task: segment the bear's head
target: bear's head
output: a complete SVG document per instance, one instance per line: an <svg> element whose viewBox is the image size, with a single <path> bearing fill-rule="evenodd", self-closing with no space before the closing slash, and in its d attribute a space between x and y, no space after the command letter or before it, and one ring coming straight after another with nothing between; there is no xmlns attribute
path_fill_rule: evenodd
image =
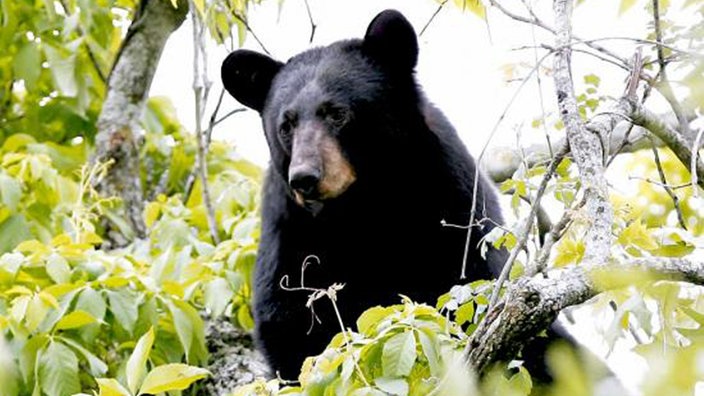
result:
<svg viewBox="0 0 704 396"><path fill-rule="evenodd" d="M388 161L396 154L388 149L396 143L407 145L400 137L409 131L408 125L418 124L418 106L419 95L413 75L418 55L418 45L415 33L409 22L398 11L386 10L377 15L369 25L363 39L340 41L325 47L315 48L294 56L286 64L247 49L234 51L223 62L221 73L225 88L238 101L260 113L271 154L271 166L288 185L294 199L300 206L314 210L326 201L340 196L376 170L375 161Z"/></svg>

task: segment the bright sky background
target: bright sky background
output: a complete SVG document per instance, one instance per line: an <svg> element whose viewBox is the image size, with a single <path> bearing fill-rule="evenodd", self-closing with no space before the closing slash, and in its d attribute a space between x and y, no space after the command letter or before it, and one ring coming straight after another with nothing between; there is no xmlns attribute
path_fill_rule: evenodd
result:
<svg viewBox="0 0 704 396"><path fill-rule="evenodd" d="M520 84L507 82L509 65L524 62L512 78L525 77L545 50L513 50L519 47L553 43L553 38L539 29L510 20L497 10L489 10L488 24L469 13L463 13L449 1L419 40L420 50L417 76L429 99L445 112L472 153L478 156ZM309 0L310 7L317 29L313 45L325 45L340 39L362 36L372 18L383 9L395 8L401 11L419 32L439 6L431 0ZM252 7L249 14L250 26L274 57L283 61L309 47L310 25L303 0L285 0L279 11L277 1L265 0L262 5ZM193 71L192 60L193 47L191 26L188 21L168 42L150 94L167 96L173 101L181 121L190 130L194 129ZM548 57L542 77L543 107L535 78L523 87L489 145L517 146L544 140L543 130L530 128L530 121L541 116L542 108L549 112L556 108L550 70L553 61ZM627 37L644 38L650 18L639 5L623 16L618 16L619 0L588 0L574 10L574 35L587 39L605 37ZM268 153L258 114L252 110L235 115L217 127L214 137L234 142L240 154L262 166L268 162ZM573 73L578 91L583 88L583 76L594 72L601 77L600 94L618 97L623 91L626 74L623 70L579 53L573 53ZM644 362L625 352L619 351L611 355L609 362L614 370L627 376L631 386L645 373ZM228 51L211 43L208 53L209 75L213 83L206 120L210 115L222 86L220 80L220 65ZM592 325L572 327L575 331L603 356L604 346L599 344ZM601 44L629 59L636 46L629 41L611 40ZM524 0L539 5L538 14L548 25L553 25L552 1ZM220 115L241 106L226 94ZM260 47L249 35L243 47L261 51ZM513 10L525 15L520 1L502 1L514 6ZM587 313L581 315L581 321L592 323L600 321Z"/></svg>
<svg viewBox="0 0 704 396"><path fill-rule="evenodd" d="M478 155L520 83L506 84L507 66L523 61L523 65L513 77L520 78L528 73L535 63L536 50L513 51L515 48L553 42L552 38L537 28L511 21L497 11L490 10L488 24L468 12L463 13L449 1L420 39L420 52L417 76L429 99L440 107L453 123L473 154ZM431 0L310 0L309 4L317 27L313 45L325 45L342 38L361 37L372 18L382 9L393 8L401 10L419 32L439 6ZM262 5L252 7L249 15L251 27L273 56L283 61L309 47L310 26L303 0L285 0L279 12L277 1L265 0ZM193 129L194 117L192 89L192 29L188 21L169 41L158 70L152 89L152 95L166 95L174 102L181 120L188 128ZM575 33L587 38L620 36L643 37L646 15L638 9L617 20L618 0L591 0L575 10ZM214 137L234 141L241 154L263 166L268 160L268 153L256 111L237 114L216 129ZM532 141L542 138L544 132L530 128L529 121L541 114L540 102L536 96L536 83L534 78L523 89L493 138L492 144L516 145L515 128L525 122L521 139ZM575 79L580 83L584 74L596 72L602 76L602 87L614 87L610 94L621 95L625 73L611 65L594 62L593 58L575 53ZM222 86L219 74L220 65L227 53L226 48L213 45L208 50L210 77L213 83L209 104L212 109ZM546 111L555 108L551 80L543 76L544 103ZM632 56L633 46L629 42L613 41L604 44L627 57ZM551 1L535 2L548 7L540 14L548 24L552 24ZM241 106L227 95L220 114ZM260 47L249 35L243 47L261 51ZM552 66L549 58L543 65L548 69ZM537 56L542 56L546 51L538 50ZM506 3L521 5L516 0Z"/></svg>

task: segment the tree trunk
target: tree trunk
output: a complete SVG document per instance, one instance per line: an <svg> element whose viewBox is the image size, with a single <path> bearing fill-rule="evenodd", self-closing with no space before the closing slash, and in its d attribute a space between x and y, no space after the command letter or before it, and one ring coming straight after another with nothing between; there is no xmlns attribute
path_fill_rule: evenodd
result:
<svg viewBox="0 0 704 396"><path fill-rule="evenodd" d="M124 245L133 237L145 237L146 229L142 215L144 205L143 191L140 180L139 150L140 122L152 80L163 49L168 38L185 20L188 10L187 0L179 0L176 7L168 0L142 0L115 60L108 81L107 93L98 121L98 133L96 137L96 152L94 160L102 162L113 161L107 176L97 187L104 196L116 196L122 199L122 217L126 219L131 231L123 230L119 231L114 225L108 225L107 240L112 246Z"/></svg>

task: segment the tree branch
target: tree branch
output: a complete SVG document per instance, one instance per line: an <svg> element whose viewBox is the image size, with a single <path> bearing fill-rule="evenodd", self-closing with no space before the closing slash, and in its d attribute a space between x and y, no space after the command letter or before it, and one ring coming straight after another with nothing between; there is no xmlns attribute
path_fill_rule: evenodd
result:
<svg viewBox="0 0 704 396"><path fill-rule="evenodd" d="M481 372L493 362L511 360L525 343L553 323L562 309L585 302L605 288L612 289L628 286L627 284L613 283L606 285L593 283L593 276L606 271L618 271L647 272L656 279L684 281L700 285L704 284L704 261L696 261L680 258L638 258L604 267L589 268L582 265L574 266L558 272L550 278L539 276L521 279L508 290L502 302L494 310L490 311L472 335L467 345L467 356L469 364L477 372ZM622 276L618 279L633 279L637 277Z"/></svg>
<svg viewBox="0 0 704 396"><path fill-rule="evenodd" d="M540 202L549 181L554 174L559 164L567 153L566 148L556 154L544 176L537 191L535 199L531 206L531 211L526 219L522 229L517 234L518 241L511 251L509 257L503 267L492 292L489 304L489 309L494 307L499 297L499 293L504 282L507 280L514 262L520 252L524 247L528 239L532 225L540 208Z"/></svg>
<svg viewBox="0 0 704 396"><path fill-rule="evenodd" d="M202 121L212 82L207 77L207 54L205 48L204 37L205 25L198 15L195 5L189 1L193 23L193 44L194 48L193 71L193 86L195 102L195 130L197 146L197 162L196 166L201 184L202 198L206 211L206 217L212 241L216 245L220 243L215 212L211 199L207 177L207 156L213 120L220 106L224 94L224 90L220 92L219 100L206 132L202 130Z"/></svg>
<svg viewBox="0 0 704 396"><path fill-rule="evenodd" d="M684 137L659 117L650 111L644 108L637 100L626 98L622 98L620 102L621 106L627 110L623 113L630 116L633 123L646 129L652 133L665 143L685 166L690 168L690 164L694 163L695 172L698 174L697 182L698 186L704 189L704 164L701 160L694 156L690 145Z"/></svg>
<svg viewBox="0 0 704 396"><path fill-rule="evenodd" d="M137 143L140 129L139 125L145 105L151 83L162 51L168 38L184 21L188 8L186 0L179 0L177 9L169 1L153 0L142 0L139 6L140 11L131 24L108 79L107 94L97 123L96 150L94 161L105 162L111 159L115 161L107 176L97 187L104 195L121 197L128 222L136 236L144 238L146 229L142 216L144 199L140 179L140 169ZM114 245L126 244L128 236L109 229L108 238Z"/></svg>
<svg viewBox="0 0 704 396"><path fill-rule="evenodd" d="M584 262L591 265L605 262L609 255L611 244L611 228L613 220L613 213L608 197L608 189L604 174L604 151L602 136L606 138L617 122L613 115L595 118L589 126L585 126L579 114L573 86L570 59L571 24L572 0L554 0L554 7L556 23L556 50L554 62L554 73L556 93L561 117L566 129L568 141L583 184L586 201L587 218L591 219L592 223L585 236L585 249Z"/></svg>
<svg viewBox="0 0 704 396"><path fill-rule="evenodd" d="M657 170L662 184L661 185L673 202L673 205L677 215L679 224L682 228L686 230L687 228L679 203L679 198L670 187L667 182L667 179L662 166L657 148L653 144L652 150Z"/></svg>

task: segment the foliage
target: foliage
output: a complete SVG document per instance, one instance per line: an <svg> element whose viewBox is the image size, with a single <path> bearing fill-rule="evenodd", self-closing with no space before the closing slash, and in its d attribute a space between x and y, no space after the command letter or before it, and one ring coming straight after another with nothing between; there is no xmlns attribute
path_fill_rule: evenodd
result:
<svg viewBox="0 0 704 396"><path fill-rule="evenodd" d="M93 215L102 207L104 199L95 199L89 180L101 172L83 171L81 179L62 176L47 155L18 153L24 157L17 161L7 161L8 185L16 185L14 215L26 219L27 234L35 238L21 242L10 252L0 257L0 328L5 333L7 346L16 357L14 371L19 395L42 389L49 395L69 394L99 386L107 392L121 382L131 394L137 394L137 380L130 380L130 362L138 351L143 354L137 365L145 369L148 358L152 368L143 382L159 389L182 389L187 383L170 384L159 378L179 372L179 378L202 377L200 369L174 365L182 361L196 365L206 364L207 354L204 343L202 311L210 315L228 314L243 328L251 327L252 319L247 305L258 230L256 216L258 184L255 168L239 159L231 159L231 154L220 142L213 149L211 184L219 200L218 217L227 241L215 246L210 243L198 195L194 194L186 205L178 197L161 195L144 211L150 226L150 238L118 251L104 251L96 248L102 240L95 230ZM59 208L46 220L31 215L39 203ZM40 193L42 197L53 197L51 203L35 202ZM139 347L146 335L150 335L149 347ZM118 381L97 380L108 375ZM59 186L72 193L60 194ZM7 233L17 236L17 229L12 229ZM89 375L82 373L81 367L87 367ZM46 240L43 235L58 235ZM239 172L240 167L252 176ZM62 226L68 232L58 233ZM4 200L3 209L10 211ZM136 345L133 340L143 337Z"/></svg>

